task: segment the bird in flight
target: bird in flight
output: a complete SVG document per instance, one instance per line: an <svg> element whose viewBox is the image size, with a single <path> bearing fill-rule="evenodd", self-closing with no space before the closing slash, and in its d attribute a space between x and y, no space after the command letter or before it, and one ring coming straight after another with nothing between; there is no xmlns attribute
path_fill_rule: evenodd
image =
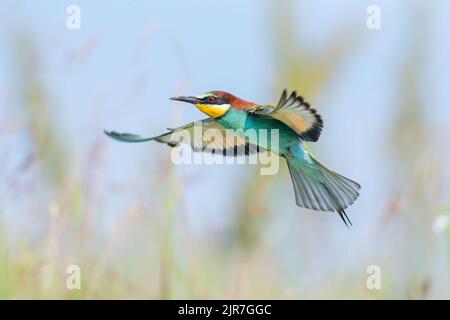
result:
<svg viewBox="0 0 450 320"><path fill-rule="evenodd" d="M290 174L292 179L296 203L300 207L320 211L337 212L347 227L351 222L345 211L359 196L360 185L353 181L327 168L320 163L305 149L304 142L316 142L319 138L323 128L323 122L321 116L300 96L294 90L290 95L285 89L277 105L260 105L237 97L229 93L221 91L213 91L195 96L186 96L174 97L169 99L190 103L194 105L202 112L209 117L177 128L155 137L146 137L134 134L105 131L108 136L116 140L127 142L143 142L152 140L168 144L172 147L177 146L181 143L189 143L194 151L210 152L236 156L268 151L274 152L286 159ZM187 131L193 133L196 125L201 125L203 129L214 129L222 132L224 138L226 130L239 130L243 132L250 129L255 130L278 130L278 139L276 149L273 141L267 141L263 144L258 136L250 138L237 132L232 139L216 139L212 142L210 137L191 135L192 140L180 139L179 131Z"/></svg>

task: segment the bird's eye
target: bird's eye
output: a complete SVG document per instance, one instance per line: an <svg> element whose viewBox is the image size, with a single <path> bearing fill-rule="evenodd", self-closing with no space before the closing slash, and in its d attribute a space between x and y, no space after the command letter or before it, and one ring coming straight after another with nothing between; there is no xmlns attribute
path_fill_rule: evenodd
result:
<svg viewBox="0 0 450 320"><path fill-rule="evenodd" d="M216 98L212 96L207 97L205 100L207 101L205 102L212 103L216 101Z"/></svg>

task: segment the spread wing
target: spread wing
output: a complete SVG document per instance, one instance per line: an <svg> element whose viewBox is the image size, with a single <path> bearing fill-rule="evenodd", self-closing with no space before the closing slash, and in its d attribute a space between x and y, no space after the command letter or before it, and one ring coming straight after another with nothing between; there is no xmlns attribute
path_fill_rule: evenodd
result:
<svg viewBox="0 0 450 320"><path fill-rule="evenodd" d="M230 131L226 131L224 127L211 118L206 119L190 123L184 126L172 129L169 128L167 133L154 137L147 137L126 133L120 133L112 131L104 131L108 136L116 140L124 142L135 142L156 141L167 144L172 147L178 146L183 143L189 144L194 151L209 152L215 154L221 154L225 156L236 156L253 154L259 152L265 151L265 149L254 144L249 143L245 138L234 134Z"/></svg>
<svg viewBox="0 0 450 320"><path fill-rule="evenodd" d="M280 99L276 107L262 105L248 111L251 113L279 120L296 132L302 140L315 142L319 139L323 126L323 122L320 115L308 103L304 101L302 97L297 95L296 91L294 91L288 96L286 89L284 89Z"/></svg>

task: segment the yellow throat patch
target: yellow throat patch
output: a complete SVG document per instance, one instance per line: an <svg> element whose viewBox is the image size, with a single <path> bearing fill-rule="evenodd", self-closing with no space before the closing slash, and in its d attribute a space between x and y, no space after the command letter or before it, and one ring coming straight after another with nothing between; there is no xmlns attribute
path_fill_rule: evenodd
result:
<svg viewBox="0 0 450 320"><path fill-rule="evenodd" d="M199 110L207 115L212 118L217 118L223 116L228 110L230 106L228 105L214 105L200 104L196 104L196 106Z"/></svg>

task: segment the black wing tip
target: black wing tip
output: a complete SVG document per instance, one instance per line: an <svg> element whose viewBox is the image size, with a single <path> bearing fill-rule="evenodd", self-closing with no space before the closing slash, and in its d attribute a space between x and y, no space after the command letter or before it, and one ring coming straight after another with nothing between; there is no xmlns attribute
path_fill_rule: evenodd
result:
<svg viewBox="0 0 450 320"><path fill-rule="evenodd" d="M313 109L308 102L304 102L303 98L299 97L300 98L302 103L313 115L315 119L315 121L312 127L303 134L305 140L309 141L314 142L318 141L324 126L324 122L321 116L314 107Z"/></svg>
<svg viewBox="0 0 450 320"><path fill-rule="evenodd" d="M298 98L299 102L301 102L305 107L306 108L311 111L314 115L316 119L316 122L323 126L323 120L321 116L315 108L311 107L310 103L304 101L303 98L299 96Z"/></svg>
<svg viewBox="0 0 450 320"><path fill-rule="evenodd" d="M319 140L323 127L323 126L318 125L314 125L314 126L301 135L302 140L310 142L315 142Z"/></svg>
<svg viewBox="0 0 450 320"><path fill-rule="evenodd" d="M284 104L287 98L288 92L289 91L285 88L284 88L281 95L278 103L277 106L280 106Z"/></svg>
<svg viewBox="0 0 450 320"><path fill-rule="evenodd" d="M140 142L148 140L146 139L136 140L134 139L139 138L139 136L134 134L117 132L115 131L110 131L104 130L104 133L109 137L115 140L123 142Z"/></svg>
<svg viewBox="0 0 450 320"><path fill-rule="evenodd" d="M110 131L104 130L104 133L108 136L114 138L124 136L133 136L133 134L117 132L115 131Z"/></svg>
<svg viewBox="0 0 450 320"><path fill-rule="evenodd" d="M324 127L324 123L323 119L316 109L311 107L310 103L306 101L302 96L297 94L296 90L293 90L288 97L288 90L284 89L279 102L276 108L277 109L281 108L285 104L290 100L294 100L298 103L303 106L313 114L315 121L312 127L308 130L302 134L302 139L306 141L313 142L319 141L318 140Z"/></svg>
<svg viewBox="0 0 450 320"><path fill-rule="evenodd" d="M104 130L103 133L112 138L122 135L120 133L113 131Z"/></svg>
<svg viewBox="0 0 450 320"><path fill-rule="evenodd" d="M297 94L296 90L293 90L291 93L291 94L288 99L289 101L289 99L293 99L293 100L297 99Z"/></svg>
<svg viewBox="0 0 450 320"><path fill-rule="evenodd" d="M117 141L123 141L122 138L124 134L122 133L121 133L114 131L110 131L104 130L104 133L110 138Z"/></svg>

